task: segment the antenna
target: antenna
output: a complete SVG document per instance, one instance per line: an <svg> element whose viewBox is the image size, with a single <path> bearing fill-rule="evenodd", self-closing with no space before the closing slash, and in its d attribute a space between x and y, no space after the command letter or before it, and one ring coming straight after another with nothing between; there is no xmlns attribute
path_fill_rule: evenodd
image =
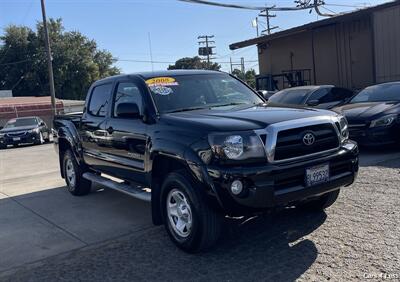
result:
<svg viewBox="0 0 400 282"><path fill-rule="evenodd" d="M148 37L149 47L150 59L152 72L154 72L154 66L153 59L152 48L151 39L150 32L148 32Z"/></svg>

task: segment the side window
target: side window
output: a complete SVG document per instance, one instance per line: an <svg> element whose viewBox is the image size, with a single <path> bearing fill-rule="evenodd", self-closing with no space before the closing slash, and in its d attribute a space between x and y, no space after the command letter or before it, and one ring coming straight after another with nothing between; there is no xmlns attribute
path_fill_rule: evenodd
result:
<svg viewBox="0 0 400 282"><path fill-rule="evenodd" d="M105 85L100 85L95 87L92 92L88 108L88 112L92 115L101 117L105 117L107 113L107 109L109 102L112 88L112 84L103 84Z"/></svg>
<svg viewBox="0 0 400 282"><path fill-rule="evenodd" d="M329 88L323 88L316 91L309 97L308 101L312 101L315 100L319 101L320 105L322 103L326 103L331 102L331 97L330 92L331 94L331 89Z"/></svg>
<svg viewBox="0 0 400 282"><path fill-rule="evenodd" d="M347 98L351 98L353 96L353 92L350 90L343 88L336 88L336 87L332 89L333 102L334 101L341 101L346 99Z"/></svg>
<svg viewBox="0 0 400 282"><path fill-rule="evenodd" d="M112 116L116 117L116 112L117 108L120 103L135 103L138 105L140 113L143 113L143 106L142 95L140 90L137 86L137 85L131 82L122 82L118 84L118 85L114 100L114 115Z"/></svg>

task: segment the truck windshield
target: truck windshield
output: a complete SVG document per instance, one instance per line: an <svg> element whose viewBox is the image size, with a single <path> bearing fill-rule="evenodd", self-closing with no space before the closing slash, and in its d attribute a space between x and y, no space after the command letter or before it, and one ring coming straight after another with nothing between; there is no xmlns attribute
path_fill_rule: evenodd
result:
<svg viewBox="0 0 400 282"><path fill-rule="evenodd" d="M17 119L13 119L7 122L4 128L11 128L29 126L33 126L37 125L37 122L36 118L21 118Z"/></svg>
<svg viewBox="0 0 400 282"><path fill-rule="evenodd" d="M170 77L157 77L145 80L149 87L159 112L166 113L199 109L223 107L233 107L243 105L253 105L265 102L251 90L242 83L226 74L202 75L182 75Z"/></svg>

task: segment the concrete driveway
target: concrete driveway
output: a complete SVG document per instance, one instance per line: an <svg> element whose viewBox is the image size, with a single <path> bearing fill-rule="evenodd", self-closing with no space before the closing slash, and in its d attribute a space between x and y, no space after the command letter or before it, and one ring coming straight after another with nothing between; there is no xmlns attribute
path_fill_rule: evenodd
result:
<svg viewBox="0 0 400 282"><path fill-rule="evenodd" d="M110 190L104 190L99 187L95 187L96 192L84 197L74 197L66 190L64 180L59 176L58 157L50 143L45 145L14 148L0 151L0 272L8 269L51 256L114 238L147 228L152 227L150 208L149 204L145 203Z"/></svg>
<svg viewBox="0 0 400 282"><path fill-rule="evenodd" d="M72 197L66 189L64 182L59 175L58 158L51 144L16 148L0 151L0 274L9 272L21 266L60 254L80 249L103 242L124 237L123 235L140 236L145 231L155 232L162 237L158 241L168 240L161 229L152 227L150 209L150 205L116 192L95 187L95 192L83 197ZM387 152L371 151L361 154L361 166L366 167L378 165L391 160L400 159L400 151L392 150ZM377 174L374 167L368 172L363 175ZM288 223L293 216L289 211ZM304 266L299 273L303 272L308 267ZM386 169L388 174L394 170Z"/></svg>

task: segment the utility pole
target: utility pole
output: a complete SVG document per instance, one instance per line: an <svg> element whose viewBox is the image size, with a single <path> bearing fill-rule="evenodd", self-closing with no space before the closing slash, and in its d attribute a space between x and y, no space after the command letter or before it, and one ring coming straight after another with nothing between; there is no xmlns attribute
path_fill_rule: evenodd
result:
<svg viewBox="0 0 400 282"><path fill-rule="evenodd" d="M263 32L267 32L267 35L270 35L274 29L278 28L278 26L275 26L271 27L270 18L272 18L276 17L276 14L270 14L270 9L275 8L273 7L265 8L267 9L262 10L260 14L258 15L261 17L265 17L266 19L267 25L267 29L262 31Z"/></svg>
<svg viewBox="0 0 400 282"><path fill-rule="evenodd" d="M45 39L45 45L47 53L48 66L49 78L50 91L52 108L53 115L57 115L56 109L55 92L54 79L52 63L52 59L50 43L49 35L48 33L47 20L44 0L41 0L41 7L43 20L43 24Z"/></svg>
<svg viewBox="0 0 400 282"><path fill-rule="evenodd" d="M210 68L210 60L213 58L210 56L214 55L213 48L217 48L216 47L211 45L215 44L215 41L209 39L215 38L214 37L214 35L201 35L203 36L198 36L199 41L198 42L199 45L205 45L205 47L199 47L199 55L205 57L206 57L207 63L207 67Z"/></svg>
<svg viewBox="0 0 400 282"><path fill-rule="evenodd" d="M237 68L235 67L238 66L240 67L240 71L242 72L243 76L245 76L245 61L243 57L240 58L240 63L235 62L235 64L232 60L232 58L230 58L230 65L231 73L233 73L233 70Z"/></svg>
<svg viewBox="0 0 400 282"><path fill-rule="evenodd" d="M259 26L258 17L257 17L253 20L252 21L252 26L256 28L256 32L258 38L259 36Z"/></svg>

